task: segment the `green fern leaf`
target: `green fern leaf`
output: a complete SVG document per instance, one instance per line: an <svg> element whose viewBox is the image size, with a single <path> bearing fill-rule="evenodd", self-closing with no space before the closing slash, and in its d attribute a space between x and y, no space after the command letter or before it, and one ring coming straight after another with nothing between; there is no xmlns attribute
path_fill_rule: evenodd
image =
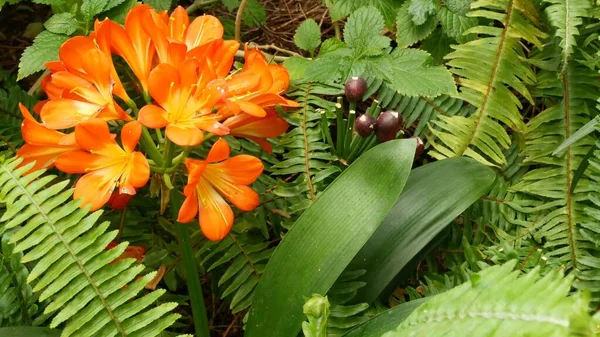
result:
<svg viewBox="0 0 600 337"><path fill-rule="evenodd" d="M527 1L519 0L500 0L493 3L482 0L472 3L469 16L500 21L501 27L479 26L466 30L466 34L480 34L482 38L454 47L455 51L446 56L452 72L460 77L461 90L458 97L477 107L477 111L470 117L455 116L451 117L442 117L432 124L438 128L432 128L432 133L439 140L431 143L434 149L430 153L434 158L439 159L463 155L471 157L487 165L501 166L507 162L502 151L510 146L510 138L501 123L516 131L523 131L525 127L519 109L523 106L513 92L519 93L531 103L532 99L526 85L534 83L535 75L528 65L521 61L524 54L521 39L541 47L540 38L545 35L534 26L536 16L535 9L530 8Z"/></svg>
<svg viewBox="0 0 600 337"><path fill-rule="evenodd" d="M540 278L538 269L519 278L520 271L513 271L516 264L514 260L504 265L487 268L478 274L473 275L470 281L447 292L433 297L418 308L395 330L381 337L425 336L438 337L452 337L456 336L467 337L507 336L540 337L595 336L595 323L587 312L589 300L583 295L568 297L573 276L563 277L562 272L558 270L553 271Z"/></svg>
<svg viewBox="0 0 600 337"><path fill-rule="evenodd" d="M576 39L579 34L579 27L583 22L582 18L588 16L588 11L591 7L591 2L588 0L547 0L545 1L552 4L545 9L550 22L556 29L556 36L561 39L560 46L562 49L561 63L566 66L576 44Z"/></svg>
<svg viewBox="0 0 600 337"><path fill-rule="evenodd" d="M8 160L0 159L0 204L5 206L6 210L0 219L0 227L3 231L13 228L19 228L11 238L11 243L17 244L14 251L25 253L21 261L36 263L27 278L28 283L36 282L33 291L39 294L41 300L49 299L50 303L45 309L44 314L56 314L49 326L53 328L65 322L61 336L156 336L180 317L176 314L164 316L174 308L174 303L165 303L147 310L164 291L158 290L132 300L155 276L155 271L133 281L143 269L143 265L133 265L135 259L126 259L111 263L124 252L128 244L124 242L109 250L105 248L116 236L116 231L107 231L108 223L96 224L102 210L89 214L87 210L78 208L80 200L71 200L73 190L65 189L69 181L53 183L55 176L42 176L43 170L24 175L33 164L19 167L20 160Z"/></svg>

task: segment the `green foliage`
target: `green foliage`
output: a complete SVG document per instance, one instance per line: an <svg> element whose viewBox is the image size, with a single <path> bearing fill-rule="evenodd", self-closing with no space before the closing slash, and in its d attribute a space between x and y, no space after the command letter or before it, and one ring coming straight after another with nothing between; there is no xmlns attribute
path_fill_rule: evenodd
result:
<svg viewBox="0 0 600 337"><path fill-rule="evenodd" d="M16 82L16 78L8 72L0 71L0 154L4 151L9 151L9 153L16 153L17 149L22 143L20 132L20 128L22 121L21 113L18 104L21 103L31 110L37 102L36 98L30 95L19 86Z"/></svg>
<svg viewBox="0 0 600 337"><path fill-rule="evenodd" d="M483 337L488 336L595 336L596 321L588 314L589 299L582 294L569 296L572 276L564 277L561 271L555 270L540 278L538 269L534 270L519 278L519 271L513 271L516 264L514 260L502 266L490 267L471 277L470 281L443 294L435 296L417 309L394 330L382 336L391 337L425 335L434 337L471 336Z"/></svg>
<svg viewBox="0 0 600 337"><path fill-rule="evenodd" d="M257 0L248 0L242 18L245 25L252 26L258 26L266 22L266 12L263 5Z"/></svg>
<svg viewBox="0 0 600 337"><path fill-rule="evenodd" d="M459 155L471 157L487 165L502 165L507 163L502 151L510 146L510 138L501 123L518 132L525 129L519 109L523 106L513 92L518 92L531 103L533 100L526 85L534 83L534 73L528 64L522 61L524 52L520 43L521 39L541 47L540 39L544 34L535 25L535 10L520 0L501 0L493 5L486 1L473 2L472 7L479 9L471 13L472 16L499 21L502 27L480 26L471 28L466 32L480 34L485 37L454 47L455 51L446 56L452 72L460 77L461 89L458 97L477 107L477 111L469 117L456 116L450 117L441 117L439 121L433 123L443 131L432 129L432 133L439 139L430 142L434 149L429 154L437 160Z"/></svg>
<svg viewBox="0 0 600 337"><path fill-rule="evenodd" d="M77 29L77 20L75 16L71 13L66 12L54 15L44 23L44 27L50 32L56 34L72 35Z"/></svg>
<svg viewBox="0 0 600 337"><path fill-rule="evenodd" d="M325 2L330 11L332 19L335 21L339 21L352 13L362 7L366 7L371 6L375 8L383 14L386 26L390 27L393 25L395 17L395 9L398 3L394 0L325 0Z"/></svg>
<svg viewBox="0 0 600 337"><path fill-rule="evenodd" d="M297 46L301 49L308 51L312 53L318 48L321 43L321 34L320 29L317 23L312 18L303 22L298 28L294 36L294 41Z"/></svg>
<svg viewBox="0 0 600 337"><path fill-rule="evenodd" d="M6 208L0 219L1 231L19 228L11 237L9 243L16 245L12 254L23 252L21 263L36 263L27 276L27 283L33 284L33 291L39 295L38 301L50 300L43 313L55 315L50 324L51 329L65 322L62 337L76 335L97 336L156 336L179 318L179 314L168 314L177 304L167 302L151 308L165 290L157 290L131 300L156 276L154 272L142 276L134 281L140 272L145 269L143 265L134 265L135 259L125 259L115 263L111 263L125 251L126 241L107 251L106 246L116 237L116 231L107 231L108 223L95 224L102 211L89 214L86 209L80 209L78 200L67 201L72 197L72 190L66 188L70 181L55 182L56 177L51 175L42 176L43 170L23 176L33 165L18 167L20 160L3 160L0 164L0 204Z"/></svg>
<svg viewBox="0 0 600 337"><path fill-rule="evenodd" d="M44 63L58 59L58 48L68 39L68 35L53 33L49 31L42 31L35 39L32 45L26 48L21 58L19 65L18 79L21 79L44 69Z"/></svg>
<svg viewBox="0 0 600 337"><path fill-rule="evenodd" d="M439 8L440 3L436 0L409 0L408 5L407 12L412 15L412 20L415 25L419 26L425 23L428 17L434 14Z"/></svg>

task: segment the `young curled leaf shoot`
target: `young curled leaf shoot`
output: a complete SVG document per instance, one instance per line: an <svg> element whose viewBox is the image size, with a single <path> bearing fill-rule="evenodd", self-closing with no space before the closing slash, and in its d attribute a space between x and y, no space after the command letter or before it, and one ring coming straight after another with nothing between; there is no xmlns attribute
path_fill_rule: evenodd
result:
<svg viewBox="0 0 600 337"><path fill-rule="evenodd" d="M224 28L216 17L205 15L190 20L184 8L178 7L170 14L156 11L147 5L137 5L127 15L124 27L110 20L96 21L91 35L72 37L59 48L59 60L46 63L49 72L40 85L48 97L34 108L36 117L21 105L24 121L21 128L25 144L18 152L24 166L35 161L34 170L53 167L70 174L82 174L75 186L74 197L93 210L99 209L108 204L117 209L125 208L132 196L144 192L151 173L173 181L171 174L184 173L183 163L187 169L188 183L184 190L186 200L179 213L179 221L188 222L198 215L203 233L211 240L220 240L227 235L233 224L233 213L227 201L244 211L249 211L258 205L258 195L247 186L255 181L264 169L260 159L247 155L229 158L229 147L224 139L216 140L207 158L187 158L207 137L228 135L252 140L269 152L273 150L266 138L276 138L287 130L288 123L274 111L276 106L294 108L300 105L282 96L289 87L289 73L283 66L269 63L259 50L245 48L244 66L232 73L234 58L240 46L237 41L223 39ZM112 61L121 58L130 69L123 72ZM155 129L156 136L151 135L148 129ZM142 107L135 102L144 102Z"/></svg>

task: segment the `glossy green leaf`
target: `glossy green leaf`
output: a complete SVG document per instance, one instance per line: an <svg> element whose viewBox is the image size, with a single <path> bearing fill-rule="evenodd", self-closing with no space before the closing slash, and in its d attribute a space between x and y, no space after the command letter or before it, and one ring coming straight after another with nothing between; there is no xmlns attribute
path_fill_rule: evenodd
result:
<svg viewBox="0 0 600 337"><path fill-rule="evenodd" d="M300 330L303 319L302 306L306 298L314 293L323 294L327 292L344 269L381 223L401 193L409 173L415 149L415 142L408 140L396 140L379 145L364 154L338 177L299 218L276 249L268 264L256 291L247 326L246 337L268 337L295 336Z"/></svg>
<svg viewBox="0 0 600 337"><path fill-rule="evenodd" d="M493 170L468 158L456 157L419 167L412 172L402 194L381 225L359 252L351 264L350 269L364 269L368 271L359 280L368 284L359 290L355 302L373 302L416 254L417 254L444 228L482 195L490 189L496 176Z"/></svg>
<svg viewBox="0 0 600 337"><path fill-rule="evenodd" d="M426 302L429 298L420 299L404 303L388 310L372 318L348 332L341 337L379 337L384 333L396 328L400 323L422 304Z"/></svg>
<svg viewBox="0 0 600 337"><path fill-rule="evenodd" d="M7 328L0 328L0 336L5 337L59 337L62 331L58 330L42 327L9 327Z"/></svg>
<svg viewBox="0 0 600 337"><path fill-rule="evenodd" d="M596 115L596 117L592 119L577 131L574 133L554 150L551 154L555 156L562 155L562 152L568 147L578 141L587 136L593 132L596 131L596 127L600 124L600 117Z"/></svg>

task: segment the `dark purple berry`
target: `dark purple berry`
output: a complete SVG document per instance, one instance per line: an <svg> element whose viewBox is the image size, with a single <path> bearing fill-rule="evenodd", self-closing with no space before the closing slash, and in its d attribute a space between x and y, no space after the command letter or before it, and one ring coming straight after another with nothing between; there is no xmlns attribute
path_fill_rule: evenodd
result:
<svg viewBox="0 0 600 337"><path fill-rule="evenodd" d="M409 138L411 139L415 139L417 143L416 149L415 152L415 158L420 156L424 150L424 143L422 139L420 137L416 136L413 136Z"/></svg>
<svg viewBox="0 0 600 337"><path fill-rule="evenodd" d="M395 111L389 110L381 113L377 119L376 126L376 135L377 139L381 142L385 142L396 138L396 134L400 128L400 119L401 117L399 113Z"/></svg>
<svg viewBox="0 0 600 337"><path fill-rule="evenodd" d="M345 94L347 99L351 102L355 102L361 100L365 93L367 89L367 82L364 78L358 77L351 77L347 82L345 86Z"/></svg>
<svg viewBox="0 0 600 337"><path fill-rule="evenodd" d="M375 118L370 115L365 113L356 118L354 125L354 128L358 134L362 137L367 137L372 134L376 126L376 122Z"/></svg>

